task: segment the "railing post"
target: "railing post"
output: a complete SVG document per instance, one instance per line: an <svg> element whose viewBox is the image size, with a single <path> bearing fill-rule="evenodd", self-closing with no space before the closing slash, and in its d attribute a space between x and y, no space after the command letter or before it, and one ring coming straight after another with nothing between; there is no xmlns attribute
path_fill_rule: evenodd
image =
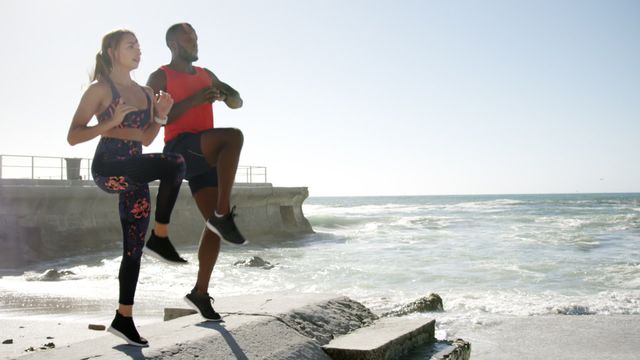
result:
<svg viewBox="0 0 640 360"><path fill-rule="evenodd" d="M67 180L80 180L82 179L80 175L81 163L82 159L80 158L65 158L66 162L67 174Z"/></svg>
<svg viewBox="0 0 640 360"><path fill-rule="evenodd" d="M0 179L2 179L2 155L0 155Z"/></svg>
<svg viewBox="0 0 640 360"><path fill-rule="evenodd" d="M264 167L264 182L267 183L267 167Z"/></svg>
<svg viewBox="0 0 640 360"><path fill-rule="evenodd" d="M253 183L253 179L252 172L253 166L250 166L249 169L249 183Z"/></svg>
<svg viewBox="0 0 640 360"><path fill-rule="evenodd" d="M32 175L31 179L35 179L34 174L34 156L31 156L31 177Z"/></svg>
<svg viewBox="0 0 640 360"><path fill-rule="evenodd" d="M64 179L63 174L63 166L64 168L63 162L63 158L60 158L60 180L63 180Z"/></svg>

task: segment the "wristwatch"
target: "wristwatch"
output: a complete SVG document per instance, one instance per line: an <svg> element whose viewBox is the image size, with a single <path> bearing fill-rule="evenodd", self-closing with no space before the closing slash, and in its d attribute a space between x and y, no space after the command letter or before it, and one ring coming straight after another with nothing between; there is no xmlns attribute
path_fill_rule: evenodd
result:
<svg viewBox="0 0 640 360"><path fill-rule="evenodd" d="M168 116L166 116L163 118L162 118L155 116L154 119L155 122L162 125L166 125L168 120Z"/></svg>

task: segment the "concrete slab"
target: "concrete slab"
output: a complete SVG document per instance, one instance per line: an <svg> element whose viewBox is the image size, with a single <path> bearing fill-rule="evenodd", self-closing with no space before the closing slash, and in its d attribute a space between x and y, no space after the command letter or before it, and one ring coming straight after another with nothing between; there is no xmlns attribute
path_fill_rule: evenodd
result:
<svg viewBox="0 0 640 360"><path fill-rule="evenodd" d="M281 315L303 307L319 303L324 303L333 299L340 298L340 296L335 294L317 293L306 294L302 293L278 292L274 292L261 295L245 295L220 298L216 298L214 305L218 311L224 314L267 315Z"/></svg>
<svg viewBox="0 0 640 360"><path fill-rule="evenodd" d="M393 318L378 319L372 326L361 328L347 335L337 338L324 347L325 351L335 360L355 360L400 359L412 349L418 346L434 342L435 320L425 319Z"/></svg>
<svg viewBox="0 0 640 360"><path fill-rule="evenodd" d="M123 344L122 340L108 333L93 339L50 350L28 354L20 359L132 359L152 358L157 359L190 359L194 358L217 359L291 359L330 360L317 338L321 339L330 335L313 331L310 337L300 329L315 329L319 323L340 335L363 325L367 320L355 321L354 318L365 318L360 307L365 307L347 298L328 294L274 294L221 298L216 301L215 307L224 317L224 323L205 323L199 315L191 315L160 323L139 326L139 332L149 340L150 346L146 348L139 348Z"/></svg>

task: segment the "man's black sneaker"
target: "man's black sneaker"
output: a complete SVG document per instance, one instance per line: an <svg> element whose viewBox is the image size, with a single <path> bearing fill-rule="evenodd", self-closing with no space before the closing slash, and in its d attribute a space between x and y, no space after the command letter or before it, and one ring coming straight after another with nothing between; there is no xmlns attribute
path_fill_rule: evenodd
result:
<svg viewBox="0 0 640 360"><path fill-rule="evenodd" d="M168 237L160 237L156 235L152 229L151 235L146 243L146 252L160 260L173 264L183 264L187 263L187 260L183 259L178 253L170 241Z"/></svg>
<svg viewBox="0 0 640 360"><path fill-rule="evenodd" d="M247 241L239 231L234 221L235 213L235 205L227 215L219 217L215 214L206 221L207 228L219 236L223 240L229 243L239 245L247 243Z"/></svg>
<svg viewBox="0 0 640 360"><path fill-rule="evenodd" d="M213 322L218 322L222 321L221 316L213 309L212 304L215 300L206 293L198 293L195 288L191 292L184 297L185 302L200 313L200 314L205 320Z"/></svg>
<svg viewBox="0 0 640 360"><path fill-rule="evenodd" d="M128 344L141 347L148 347L148 341L140 336L137 330L133 321L132 317L127 317L123 316L116 310L116 315L107 331L125 340Z"/></svg>

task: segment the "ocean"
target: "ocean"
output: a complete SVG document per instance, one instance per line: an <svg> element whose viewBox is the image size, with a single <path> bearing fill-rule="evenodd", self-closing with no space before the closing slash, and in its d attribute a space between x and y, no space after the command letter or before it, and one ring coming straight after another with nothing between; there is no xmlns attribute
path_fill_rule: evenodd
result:
<svg viewBox="0 0 640 360"><path fill-rule="evenodd" d="M445 311L441 313L408 315L436 317L439 338L453 337L459 330L489 324L507 316L640 315L640 194L517 195L308 198L302 208L316 234L261 243L257 241L243 247L224 245L213 275L210 291L214 297L282 291L334 293L348 296L365 304L377 313L385 312L434 292L442 297ZM63 259L41 265L23 274L0 277L0 318L59 315L81 317L111 314L117 303L118 248L110 252ZM179 249L191 263L184 266L169 266L152 258L144 257L136 298L136 316L161 317L164 306L185 306L181 299L194 285L196 269L196 242L193 247ZM233 265L256 255L274 265L269 269ZM56 281L43 281L42 273L50 268L69 272Z"/></svg>

